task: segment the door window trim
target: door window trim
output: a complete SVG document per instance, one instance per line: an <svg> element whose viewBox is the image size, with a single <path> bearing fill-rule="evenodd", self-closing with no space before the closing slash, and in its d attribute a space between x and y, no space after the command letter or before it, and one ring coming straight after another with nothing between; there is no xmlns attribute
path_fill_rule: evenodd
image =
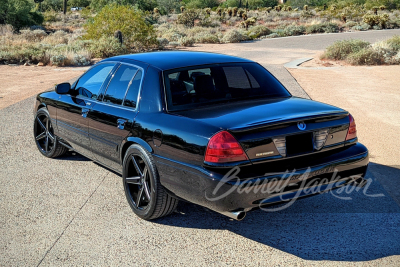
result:
<svg viewBox="0 0 400 267"><path fill-rule="evenodd" d="M99 97L103 98L102 92L103 94L103 89L104 83L113 71L118 64L120 62L114 61L106 61L94 65L92 66L76 80L73 84L73 90L76 90L76 86L81 78L93 68L103 64L108 64L113 63L115 64L106 77L100 87L98 93L98 98L96 99L94 99L78 95L74 96L74 97L82 100L86 100L91 99L89 100L99 102Z"/></svg>
<svg viewBox="0 0 400 267"><path fill-rule="evenodd" d="M134 64L123 62L118 62L120 63L118 67L113 72L112 76L108 82L103 94L102 93L101 99L95 100L98 102L108 106L120 108L132 111L136 111L138 108L140 98L141 94L142 86L145 74L144 69L144 68ZM115 74L121 66L122 65L126 65L131 66L137 68L137 70L133 76L132 77L126 89L123 100L122 104L117 104L104 102L104 96L106 93L110 84L110 83L114 77ZM138 73L140 69L142 72L142 76L140 81L137 99L135 108L124 106L125 99L130 86L133 80L136 76Z"/></svg>

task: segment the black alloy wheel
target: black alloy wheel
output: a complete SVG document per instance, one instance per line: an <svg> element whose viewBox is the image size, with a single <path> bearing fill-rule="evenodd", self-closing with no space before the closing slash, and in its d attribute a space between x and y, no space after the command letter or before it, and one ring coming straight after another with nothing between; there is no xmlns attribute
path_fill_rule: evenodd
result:
<svg viewBox="0 0 400 267"><path fill-rule="evenodd" d="M34 121L34 134L35 142L41 154L47 157L52 158L57 157L65 153L68 149L62 145L57 142L57 138L54 134L54 131L49 113L46 108L40 108L36 114Z"/></svg>
<svg viewBox="0 0 400 267"><path fill-rule="evenodd" d="M159 180L159 175L152 157L150 153L140 146L136 144L130 146L125 154L123 165L123 182L125 194L129 204L136 215L143 219L148 220L154 219L171 214L175 210L178 203L177 199L169 195L166 190L161 184Z"/></svg>

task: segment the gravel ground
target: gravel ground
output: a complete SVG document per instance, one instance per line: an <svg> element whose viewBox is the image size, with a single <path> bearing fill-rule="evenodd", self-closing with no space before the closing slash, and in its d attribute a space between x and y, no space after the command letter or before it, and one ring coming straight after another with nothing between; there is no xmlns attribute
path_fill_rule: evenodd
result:
<svg viewBox="0 0 400 267"><path fill-rule="evenodd" d="M35 146L32 135L32 110L33 101L32 97L0 110L1 145L0 150L0 266L97 265L136 265L208 265L331 266L399 266L400 207L380 184L380 173L367 172L367 176L372 182L368 189L346 194L352 200L343 200L332 194L325 194L301 200L286 209L276 212L256 211L248 214L244 221L238 222L195 205L181 203L176 214L153 222L144 221L133 215L125 199L121 177L78 155L71 154L59 159L48 159L40 155ZM269 65L272 72L287 85L296 84L277 63ZM249 44L238 44L245 47L267 47L272 43L268 40ZM282 50L292 42L285 37L282 41ZM332 35L320 35L321 43L325 42ZM296 43L301 37L291 39ZM299 52L298 57L308 56ZM294 44L287 49L296 49ZM394 32L381 31L390 35ZM341 39L343 35L334 35Z"/></svg>

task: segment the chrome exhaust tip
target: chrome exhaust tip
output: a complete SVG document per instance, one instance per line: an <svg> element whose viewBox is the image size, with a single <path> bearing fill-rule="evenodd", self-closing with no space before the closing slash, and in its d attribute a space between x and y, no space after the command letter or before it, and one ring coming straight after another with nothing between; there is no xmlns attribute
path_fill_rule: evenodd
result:
<svg viewBox="0 0 400 267"><path fill-rule="evenodd" d="M219 212L219 213L236 220L239 221L243 220L245 218L246 214L246 212L244 211L237 211L233 212Z"/></svg>

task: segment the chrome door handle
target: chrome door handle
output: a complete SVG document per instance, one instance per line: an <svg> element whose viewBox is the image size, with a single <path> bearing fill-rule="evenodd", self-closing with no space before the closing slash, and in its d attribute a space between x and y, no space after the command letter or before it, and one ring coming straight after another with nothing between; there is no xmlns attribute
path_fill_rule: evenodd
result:
<svg viewBox="0 0 400 267"><path fill-rule="evenodd" d="M126 122L126 120L122 119L118 119L117 122L117 128L123 130Z"/></svg>
<svg viewBox="0 0 400 267"><path fill-rule="evenodd" d="M89 111L89 109L83 108L82 111L82 117L86 118Z"/></svg>

